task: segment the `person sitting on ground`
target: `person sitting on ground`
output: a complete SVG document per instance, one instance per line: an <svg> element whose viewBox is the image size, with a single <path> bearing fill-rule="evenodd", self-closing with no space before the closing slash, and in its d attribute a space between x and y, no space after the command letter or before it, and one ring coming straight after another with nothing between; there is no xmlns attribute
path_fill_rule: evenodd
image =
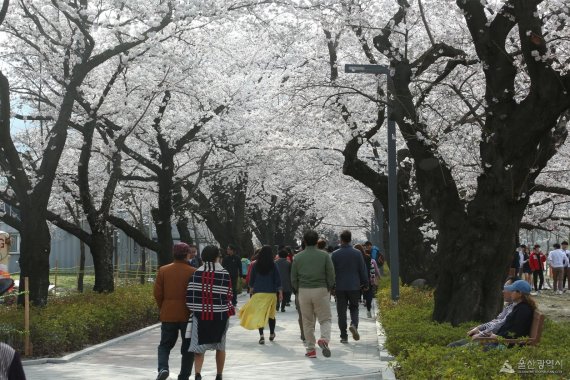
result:
<svg viewBox="0 0 570 380"><path fill-rule="evenodd" d="M503 324L496 333L491 333L488 337L493 338L501 337L509 339L514 339L522 337L529 336L534 315L534 312L537 307L535 302L530 295L531 287L525 280L517 280L510 285L505 286L505 290L511 292L511 296L514 306L512 312L508 315Z"/></svg>
<svg viewBox="0 0 570 380"><path fill-rule="evenodd" d="M493 333L498 332L499 328L503 325L507 317L512 311L515 305L512 301L511 292L505 288L514 282L520 280L517 276L507 277L502 293L505 304L503 309L496 318L473 328L466 333L470 339L464 339L448 344L448 347L457 347L466 345L470 343L472 339L476 340L476 339L489 336Z"/></svg>

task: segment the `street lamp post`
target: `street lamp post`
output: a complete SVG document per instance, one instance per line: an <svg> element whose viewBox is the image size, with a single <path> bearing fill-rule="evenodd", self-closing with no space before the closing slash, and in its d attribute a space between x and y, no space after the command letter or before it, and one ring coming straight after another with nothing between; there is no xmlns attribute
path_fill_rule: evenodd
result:
<svg viewBox="0 0 570 380"><path fill-rule="evenodd" d="M389 234L390 265L391 279L391 294L393 302L399 300L399 258L398 235L397 195L397 169L396 146L396 131L395 122L390 116L391 109L390 102L389 87L387 91L388 106L387 104L388 125L387 129L388 151L388 194ZM378 65L368 64L364 65L358 64L345 64L345 73L362 74L376 74L386 75L387 81L391 81L390 68L385 65Z"/></svg>

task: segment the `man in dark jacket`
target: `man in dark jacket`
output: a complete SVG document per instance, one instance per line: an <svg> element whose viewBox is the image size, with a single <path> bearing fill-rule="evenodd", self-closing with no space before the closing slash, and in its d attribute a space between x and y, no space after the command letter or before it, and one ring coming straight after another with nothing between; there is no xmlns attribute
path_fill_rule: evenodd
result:
<svg viewBox="0 0 570 380"><path fill-rule="evenodd" d="M335 291L337 300L338 325L341 332L341 343L348 343L347 326L347 305L350 312L351 320L350 331L355 341L361 339L358 332L359 312L359 302L361 289L368 290L369 282L365 264L362 253L351 246L351 231L345 230L340 235L341 247L332 253L331 258L334 266L336 279Z"/></svg>
<svg viewBox="0 0 570 380"><path fill-rule="evenodd" d="M173 248L173 263L160 267L154 285L154 297L160 310L161 330L161 339L158 348L158 375L157 380L166 380L169 376L169 355L177 340L178 333L183 337L181 349L182 359L180 373L177 380L189 380L194 359L193 353L188 351L190 344L190 339L185 337L186 329L189 318L189 311L186 306L186 290L189 281L196 269L189 265L186 260L187 254L190 249L186 243L176 243Z"/></svg>
<svg viewBox="0 0 570 380"><path fill-rule="evenodd" d="M238 281L242 276L242 270L241 259L237 253L237 248L234 244L229 244L226 251L227 255L223 258L222 263L223 268L229 273L231 278L232 284L233 298L232 302L235 307L237 304L237 294L238 296L237 285Z"/></svg>

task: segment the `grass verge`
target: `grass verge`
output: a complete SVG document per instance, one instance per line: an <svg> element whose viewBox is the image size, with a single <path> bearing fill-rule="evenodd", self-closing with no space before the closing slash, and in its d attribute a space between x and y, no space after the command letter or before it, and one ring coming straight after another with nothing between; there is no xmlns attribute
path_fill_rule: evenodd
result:
<svg viewBox="0 0 570 380"><path fill-rule="evenodd" d="M485 352L477 345L471 347L451 348L446 347L448 343L465 338L467 330L479 323L466 323L455 328L449 324L438 324L430 320L434 304L433 291L403 286L400 290L400 299L397 303L391 302L389 284L384 283L377 295L380 312L380 319L386 334L386 349L396 357L397 363L394 369L398 379L516 379L540 377L546 379L570 378L570 361L567 350L567 345L570 340L570 323L559 323L546 320L541 341L539 347L519 347L501 350L495 349ZM509 366L514 373L509 373Z"/></svg>
<svg viewBox="0 0 570 380"><path fill-rule="evenodd" d="M88 292L81 294L71 294L51 299L47 306L40 308L32 307L30 313L30 337L33 349L33 357L60 356L66 353L79 350L91 345L96 344L158 322L158 310L153 299L152 284L146 285L132 285L117 288L113 293L103 294ZM24 313L23 308L14 305L0 307L0 340L10 344L19 351L23 353L24 331Z"/></svg>

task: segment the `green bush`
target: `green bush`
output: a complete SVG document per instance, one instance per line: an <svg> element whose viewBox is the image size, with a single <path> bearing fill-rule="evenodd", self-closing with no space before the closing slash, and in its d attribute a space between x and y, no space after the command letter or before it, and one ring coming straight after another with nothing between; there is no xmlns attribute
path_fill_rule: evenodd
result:
<svg viewBox="0 0 570 380"><path fill-rule="evenodd" d="M79 350L88 346L128 333L157 322L158 318L158 309L155 304L152 294L152 285L134 285L117 288L114 293L104 294L89 292L51 299L48 305L42 308L32 307L30 313L30 338L33 348L34 357L57 356L67 352ZM8 306L0 308L0 339L13 345L19 351L23 352L24 313L22 307Z"/></svg>
<svg viewBox="0 0 570 380"><path fill-rule="evenodd" d="M466 323L454 328L449 324L438 324L430 320L434 304L432 291L415 289L407 286L401 287L399 301L395 303L391 301L389 286L382 286L377 295L380 312L380 318L386 334L386 347L390 353L396 357L397 363L395 369L398 379L508 379L540 376L542 378L570 378L570 362L568 358L566 346L570 338L570 323L557 323L547 320L545 324L541 341L538 347L519 347L507 349L493 349L486 352L478 345L450 348L446 347L448 343L465 338L466 331L479 323ZM515 373L500 373L506 363L511 366ZM546 360L553 360L552 365L546 364ZM555 374L547 371L562 371ZM545 371L538 375L539 371Z"/></svg>

